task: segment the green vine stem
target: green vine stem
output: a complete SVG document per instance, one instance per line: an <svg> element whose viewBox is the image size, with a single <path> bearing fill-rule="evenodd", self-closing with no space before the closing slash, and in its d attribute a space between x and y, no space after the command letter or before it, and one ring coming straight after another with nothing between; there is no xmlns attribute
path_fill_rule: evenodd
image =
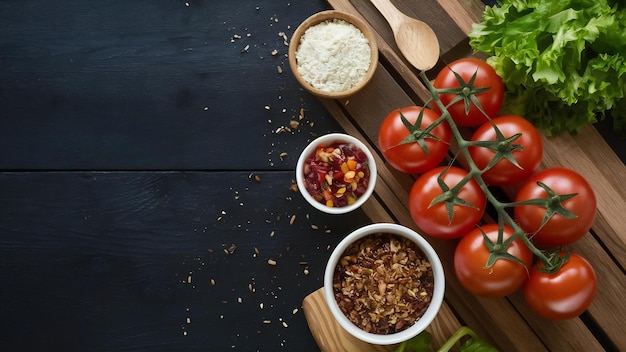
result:
<svg viewBox="0 0 626 352"><path fill-rule="evenodd" d="M502 202L492 193L487 184L483 179L482 175L490 166L484 169L480 169L473 160L469 152L469 147L475 145L474 142L466 140L462 135L460 130L439 98L439 91L431 84L424 71L421 71L419 75L429 91L432 97L430 101L434 102L442 113L442 116L433 125L440 123L445 120L451 128L453 136L458 144L459 151L467 162L468 168L468 175L453 188L459 190L466 183L473 179L477 182L479 186L496 212L498 224L500 229L498 239L494 246L500 249L505 248L513 241L517 238L521 239L524 243L544 266L548 271L555 271L560 267L562 260L557 259L558 255L546 253L535 246L530 240L524 231L514 220L509 213L506 212L506 208L521 204L518 203ZM514 230L514 234L505 242L503 240L503 228L506 224ZM538 205L546 205L551 199L537 199L529 202ZM560 198L565 197L572 195L567 195Z"/></svg>

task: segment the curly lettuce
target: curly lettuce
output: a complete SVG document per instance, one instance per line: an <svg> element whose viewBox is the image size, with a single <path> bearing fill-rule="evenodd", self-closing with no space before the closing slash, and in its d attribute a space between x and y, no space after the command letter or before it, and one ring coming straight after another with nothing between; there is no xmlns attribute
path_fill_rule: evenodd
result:
<svg viewBox="0 0 626 352"><path fill-rule="evenodd" d="M548 134L578 133L582 127L611 116L615 130L626 130L626 103L624 98L626 87L626 11L618 6L618 0L563 0L555 1L533 0L503 0L499 6L486 7L481 22L474 25L469 35L472 49L490 55L487 60L504 80L507 91L503 113L512 113L525 117Z"/></svg>

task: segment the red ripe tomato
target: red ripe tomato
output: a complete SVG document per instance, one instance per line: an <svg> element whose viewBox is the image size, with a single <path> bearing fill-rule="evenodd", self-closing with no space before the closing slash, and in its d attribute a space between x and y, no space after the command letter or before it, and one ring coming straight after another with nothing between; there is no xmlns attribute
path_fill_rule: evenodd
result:
<svg viewBox="0 0 626 352"><path fill-rule="evenodd" d="M504 97L504 85L502 79L491 66L482 60L474 58L462 58L451 63L441 70L433 82L433 86L438 89L461 88L461 92L467 99L461 99L447 108L452 118L458 126L475 126L483 123L489 121L473 102L470 102L470 107L467 113L465 102L471 94L478 100L483 110L490 118L494 118L498 113L502 105ZM440 94L439 97L444 106L448 106L458 94ZM484 91L472 93L472 88L467 84L471 82L475 74L475 78L472 84L473 88L489 88ZM457 73L462 79L465 84L461 85L458 79L454 73Z"/></svg>
<svg viewBox="0 0 626 352"><path fill-rule="evenodd" d="M523 264L509 259L499 258L489 267L485 267L491 254L485 243L483 232L494 245L498 238L498 224L487 224L479 228L475 228L462 238L457 245L454 256L454 267L457 278L466 289L476 295L488 297L502 297L513 293L523 285L528 276L528 268L532 267L533 254L521 239L517 238L510 243L506 249L500 249L503 253L507 253L519 259ZM503 230L503 242L513 235L514 231L511 227L505 226Z"/></svg>
<svg viewBox="0 0 626 352"><path fill-rule="evenodd" d="M546 169L532 176L522 185L517 194L515 201L519 202L537 198L549 199L551 203L559 203L555 196L549 197L548 193L536 182L541 182L550 188L558 195L577 194L574 196L561 202L561 206L566 210L576 216L570 219L558 213L554 213L545 224L540 228L542 222L548 210L544 207L539 205L520 205L514 207L514 218L521 228L528 234L535 245L544 248L560 246L574 242L584 235L592 226L596 213L596 198L592 188L584 178L573 170L558 167Z"/></svg>
<svg viewBox="0 0 626 352"><path fill-rule="evenodd" d="M407 173L422 173L440 164L448 152L451 135L450 127L445 121L436 127L429 133L437 138L424 138L423 140L427 148L427 154L416 141L406 143L402 142L412 134L414 135L420 133L438 119L439 115L430 109L413 106L409 106L392 111L383 121L379 130L378 141L380 149L388 163L397 170ZM415 132L411 132L403 122L401 115L412 125L414 125L423 110L420 126L415 126Z"/></svg>
<svg viewBox="0 0 626 352"><path fill-rule="evenodd" d="M554 274L546 273L539 270L543 265L540 261L538 266L531 269L529 277L523 289L523 296L526 303L535 313L547 319L554 320L562 320L574 318L583 313L590 305L597 291L597 278L591 264L580 256L574 253L570 253L568 261Z"/></svg>
<svg viewBox="0 0 626 352"><path fill-rule="evenodd" d="M447 188L451 189L469 174L463 168L453 167L438 167L423 174L415 181L409 195L409 208L412 218L418 227L426 234L434 237L448 239L457 238L467 233L476 225L483 215L486 207L486 197L477 182L473 178L463 185L455 198L449 191L444 192L438 181L440 176ZM433 200L445 193L447 201L431 204ZM453 215L451 220L446 207L447 203L453 206ZM459 198L468 204L460 204Z"/></svg>
<svg viewBox="0 0 626 352"><path fill-rule="evenodd" d="M505 158L500 159L496 164L482 174L482 178L487 184L501 186L518 184L532 175L538 168L542 160L543 148L541 136L536 128L524 118L512 114L495 118L490 122L486 122L477 129L471 138L471 141L494 141L498 140L494 124L506 139L517 134L521 134L517 139L509 143L505 142L497 144L499 154L507 153L516 159L519 167ZM475 164L481 169L487 167L496 154L496 150L487 147L471 146L469 152ZM523 149L510 149L517 145Z"/></svg>

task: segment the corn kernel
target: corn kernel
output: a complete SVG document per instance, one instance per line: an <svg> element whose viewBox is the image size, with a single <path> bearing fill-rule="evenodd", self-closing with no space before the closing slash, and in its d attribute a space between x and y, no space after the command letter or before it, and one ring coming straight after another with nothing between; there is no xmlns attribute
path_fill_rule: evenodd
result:
<svg viewBox="0 0 626 352"><path fill-rule="evenodd" d="M349 182L354 179L354 178L356 175L355 171L348 171L344 176L344 180L345 182Z"/></svg>
<svg viewBox="0 0 626 352"><path fill-rule="evenodd" d="M341 164L341 171L345 174L349 171L348 164L345 162Z"/></svg>

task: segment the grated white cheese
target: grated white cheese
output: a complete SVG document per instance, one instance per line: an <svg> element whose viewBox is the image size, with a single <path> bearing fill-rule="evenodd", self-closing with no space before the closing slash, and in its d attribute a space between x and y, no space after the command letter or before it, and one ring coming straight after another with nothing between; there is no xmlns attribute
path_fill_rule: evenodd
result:
<svg viewBox="0 0 626 352"><path fill-rule="evenodd" d="M357 27L343 20L335 20L322 22L307 29L301 38L299 46L296 52L297 68L303 79L317 89L328 92L338 92L350 89L363 80L370 65L371 50L367 39Z"/></svg>

